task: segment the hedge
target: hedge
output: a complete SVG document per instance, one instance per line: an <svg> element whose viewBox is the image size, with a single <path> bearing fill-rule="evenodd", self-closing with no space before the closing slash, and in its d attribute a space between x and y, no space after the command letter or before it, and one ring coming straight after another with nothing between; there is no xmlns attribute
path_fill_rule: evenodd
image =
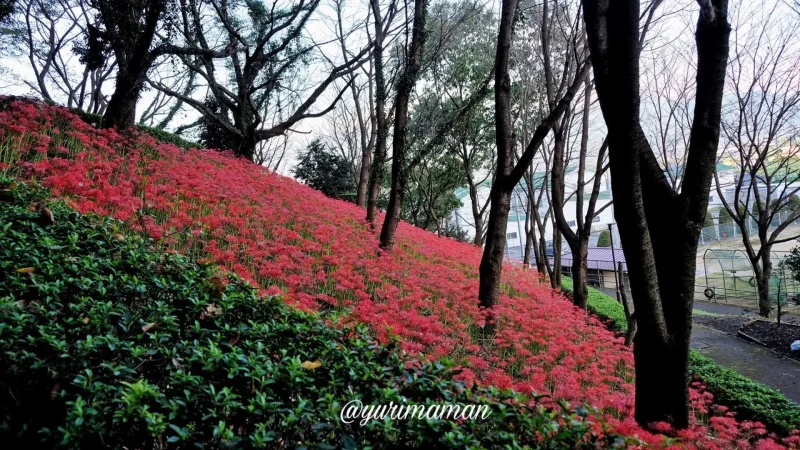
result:
<svg viewBox="0 0 800 450"><path fill-rule="evenodd" d="M720 366L691 349L689 370L691 375L698 377L715 397L716 401L736 412L740 419L761 421L771 430L787 436L794 429L800 429L800 406L789 400L779 392L749 379L730 369ZM588 309L606 321L614 331L627 331L627 326L623 306L613 298L589 286ZM562 277L562 291L573 292L572 278Z"/></svg>
<svg viewBox="0 0 800 450"><path fill-rule="evenodd" d="M448 362L412 362L393 345L377 345L364 328L337 323L335 316L304 312L288 306L276 297L260 297L253 287L212 265L158 250L158 243L123 233L120 221L77 214L38 185L17 183L0 179L0 440L11 448L366 448L569 448L637 445L636 439L617 437L585 419L600 412L565 404L549 409L513 392L481 387L470 388L453 379L456 373ZM340 408L354 398L366 404L417 404L448 403L489 405L492 414L485 420L387 420L345 424L339 421Z"/></svg>

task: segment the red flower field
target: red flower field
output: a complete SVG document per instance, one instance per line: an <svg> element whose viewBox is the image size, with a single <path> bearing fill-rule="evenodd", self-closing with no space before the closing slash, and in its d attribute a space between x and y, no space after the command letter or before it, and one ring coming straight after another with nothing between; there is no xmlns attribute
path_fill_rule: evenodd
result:
<svg viewBox="0 0 800 450"><path fill-rule="evenodd" d="M673 433L666 427L662 430L677 440L643 431L633 420L633 355L618 338L547 285L540 283L535 273L510 266L504 267L504 291L499 306L499 332L491 346L481 346L483 315L477 306L479 249L400 223L396 248L390 253L379 251L377 234L364 220L364 211L352 204L327 198L306 186L229 155L209 150L182 150L146 135L124 136L108 130L97 130L63 109L19 101L0 114L0 171L40 181L80 211L114 216L135 230L145 232L173 250L222 265L261 288L266 295L281 295L287 302L309 310L333 309L350 320L367 323L379 340L398 339L407 352L430 358L448 357L463 368L462 379L551 396L596 407L617 432L637 436L650 444L680 448L781 448L781 444L800 449L800 436L769 437L761 423L739 422L695 382L691 391L696 422L690 430Z"/></svg>

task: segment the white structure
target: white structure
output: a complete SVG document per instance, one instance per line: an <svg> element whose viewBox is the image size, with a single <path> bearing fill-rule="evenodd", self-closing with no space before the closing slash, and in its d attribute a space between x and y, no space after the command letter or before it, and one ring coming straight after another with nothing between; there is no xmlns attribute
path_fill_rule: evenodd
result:
<svg viewBox="0 0 800 450"><path fill-rule="evenodd" d="M512 196L506 235L507 241L507 252L512 259L520 259L525 242L525 224L526 220L534 221L526 216L527 188L526 182L522 181L515 189ZM455 191L456 197L460 200L462 205L451 215L450 220L461 229L466 231L471 240L475 237L475 227L471 201L468 188L462 187ZM569 167L565 179L565 192L568 198L564 208L565 218L573 229L577 228L575 191L577 183L577 172L574 167ZM594 220L592 227L593 233L608 229L608 224L613 223L613 206L609 205ZM596 211L611 203L610 179L607 174L602 177L601 189L596 205ZM489 197L492 181L488 179L477 186L477 194L481 207ZM539 212L540 217L544 217L550 206L548 202L548 194L542 196ZM545 223L545 239L551 242L553 234L553 223L547 219ZM544 174L538 173L534 175L535 183L538 179L537 196L539 189L550 189L549 185L543 187ZM585 187L584 202L584 209L588 203L590 195L591 183ZM488 206L484 215L484 228L488 221Z"/></svg>

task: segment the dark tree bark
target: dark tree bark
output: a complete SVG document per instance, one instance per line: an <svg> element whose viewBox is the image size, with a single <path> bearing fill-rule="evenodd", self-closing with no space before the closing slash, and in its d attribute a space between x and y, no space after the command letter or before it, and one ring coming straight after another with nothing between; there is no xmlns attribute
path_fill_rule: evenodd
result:
<svg viewBox="0 0 800 450"><path fill-rule="evenodd" d="M518 161L514 164L515 152L513 146L516 136L512 136L510 94L511 86L509 74L509 57L518 0L502 0L495 66L495 111L497 154L496 174L491 193L491 204L486 236L486 242L479 270L480 279L479 294L480 306L489 310L489 324L493 319L491 310L497 302L500 292L502 265L511 195L515 187L528 169L534 157L549 132L564 113L579 87L588 68L588 64L580 64L573 80L562 97L551 109L550 113L541 121ZM487 334L491 334L491 326Z"/></svg>
<svg viewBox="0 0 800 450"><path fill-rule="evenodd" d="M588 74L584 82L585 86L581 140L578 158L578 179L575 194L576 206L576 230L572 230L566 219L564 211L565 168L568 163L564 153L562 130L556 132L557 139L554 147L551 185L552 193L554 222L569 246L572 256L571 268L573 280L573 303L578 307L586 310L588 297L587 276L587 267L588 247L593 219L607 207L610 203L597 210L596 205L600 193L602 176L607 168L604 163L608 143L605 139L598 152L592 188L589 200L584 213L584 195L586 164L588 145L589 114L591 103L591 85Z"/></svg>
<svg viewBox="0 0 800 450"><path fill-rule="evenodd" d="M387 86L386 85L383 60L384 38L386 31L385 26L391 23L390 17L395 13L391 8L384 23L381 14L379 0L372 0L370 2L375 24L374 25L375 32L373 53L375 72L375 111L377 135L368 187L367 200L367 211L366 220L373 225L377 214L377 203L381 185L385 174L385 167L387 152L388 124L386 113Z"/></svg>
<svg viewBox="0 0 800 450"><path fill-rule="evenodd" d="M471 94L451 117L438 127L433 138L422 147L410 161L406 161L406 153L405 132L408 115L408 106L411 91L419 73L419 67L423 43L421 41L418 48L414 46L415 41L412 36L412 49L409 53L413 57L416 53L416 61L410 60L406 67L414 70L410 72L406 70L398 85L398 92L395 103L395 123L393 139L392 182L386 216L381 230L380 247L386 250L391 250L394 244L394 239L402 208L402 204L405 191L407 175L423 162L425 158L442 145L446 135L486 98L489 92L490 77L482 82L477 91ZM422 40L426 11L422 11L422 28L419 32ZM417 15L415 10L414 30L416 34ZM418 0L422 3L424 8L424 0ZM417 66L408 66L413 63ZM412 84L405 85L406 81Z"/></svg>
<svg viewBox="0 0 800 450"><path fill-rule="evenodd" d="M623 305L624 313L626 318L627 330L625 337L625 345L629 347L632 343L637 331L637 324L635 316L635 311L631 311L631 306L627 295L624 277L623 263L619 261L617 271L618 289L621 301Z"/></svg>
<svg viewBox="0 0 800 450"><path fill-rule="evenodd" d="M403 73L397 86L397 94L394 106L395 110L392 150L392 182L387 210L380 236L380 247L386 249L393 248L397 227L400 217L407 178L406 150L406 127L408 120L408 110L411 93L418 79L424 43L424 32L427 13L427 4L425 0L415 0L411 42L408 50Z"/></svg>
<svg viewBox="0 0 800 450"><path fill-rule="evenodd" d="M582 0L597 92L608 131L610 165L616 220L629 271L631 288L639 329L633 342L636 374L635 417L641 425L667 420L676 428L687 428L689 416L688 380L688 357L698 237L704 222L719 141L721 102L727 62L730 27L727 21L727 0L702 0L696 33L698 55L695 106L684 180L680 194L674 191L661 168L642 130L639 117L639 58L641 47L639 32L640 1Z"/></svg>
<svg viewBox="0 0 800 450"><path fill-rule="evenodd" d="M118 68L115 89L112 94L101 123L104 128L126 129L135 125L136 107L147 73L151 67L153 60L150 50L160 20L166 9L166 0L123 1L113 0L98 0L97 5L106 29L104 33L115 55Z"/></svg>

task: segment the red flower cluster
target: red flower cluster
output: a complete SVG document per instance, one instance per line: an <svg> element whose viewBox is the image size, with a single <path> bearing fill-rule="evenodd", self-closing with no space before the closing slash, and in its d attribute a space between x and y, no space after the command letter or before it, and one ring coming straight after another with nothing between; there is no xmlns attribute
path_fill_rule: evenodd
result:
<svg viewBox="0 0 800 450"><path fill-rule="evenodd" d="M376 234L364 221L364 211L350 203L330 199L305 186L230 155L208 150L185 151L142 134L127 138L111 130L97 130L61 108L17 102L0 117L0 170L40 180L80 211L109 215L126 221L133 230L145 232L168 247L200 260L218 262L261 288L265 295L282 295L286 301L308 310L337 309L350 320L367 323L381 342L397 338L407 352L430 358L448 357L462 366L461 378L468 383L479 382L589 404L602 410L603 420L618 432L638 437L651 444L668 447L675 439L687 448L769 448L780 445L758 423L739 422L723 408L712 405L712 396L697 385L691 390L696 423L691 429L673 433L665 423L657 426L664 435L650 434L633 421L633 354L599 322L573 306L561 294L540 283L534 273L510 266L504 267L504 291L498 306L499 333L490 348L481 346L484 316L477 303L480 249L400 223L395 251L388 253L379 250ZM782 439L782 444L800 449L800 436Z"/></svg>

